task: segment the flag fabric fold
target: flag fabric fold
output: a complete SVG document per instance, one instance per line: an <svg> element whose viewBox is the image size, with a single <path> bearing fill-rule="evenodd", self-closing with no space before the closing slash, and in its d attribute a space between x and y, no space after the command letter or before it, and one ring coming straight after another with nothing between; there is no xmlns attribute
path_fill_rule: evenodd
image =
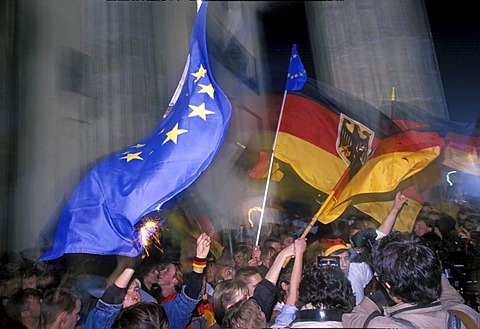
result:
<svg viewBox="0 0 480 329"><path fill-rule="evenodd" d="M307 76L306 71L296 49L297 45L295 43L292 48L290 61L288 71L286 83L285 90L290 91L297 91L302 89L304 85L307 80Z"/></svg>
<svg viewBox="0 0 480 329"><path fill-rule="evenodd" d="M480 123L462 123L440 118L426 112L419 108L398 101L394 101L390 104L393 121L404 130L431 131L437 132L444 140L445 144L440 161L444 165L450 168L464 172L471 175L480 176Z"/></svg>
<svg viewBox="0 0 480 329"><path fill-rule="evenodd" d="M127 256L136 256L142 252L144 246L137 243L138 225L147 214L162 210L162 206L194 182L213 160L227 133L231 111L230 101L217 85L210 70L206 45L206 20L208 3L204 2L197 13L191 34L188 73L179 97L171 112L148 137L101 162L92 169L78 186L67 203L60 217L53 246L43 254L39 261L55 259L66 253L85 253L101 255L117 254Z"/></svg>
<svg viewBox="0 0 480 329"><path fill-rule="evenodd" d="M388 137L380 142L374 153L366 162L345 188L337 201L330 204L319 218L322 223L329 223L338 218L346 209L350 204L355 196L359 196L369 194L378 194L390 192L396 189L400 183L411 177L425 168L440 155L441 149L443 145L443 141L438 134L431 132L424 132L408 131Z"/></svg>

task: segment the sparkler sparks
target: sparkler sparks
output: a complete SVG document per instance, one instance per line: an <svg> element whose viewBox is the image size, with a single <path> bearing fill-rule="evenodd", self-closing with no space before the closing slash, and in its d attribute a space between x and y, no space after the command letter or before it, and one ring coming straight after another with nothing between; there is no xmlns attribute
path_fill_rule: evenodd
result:
<svg viewBox="0 0 480 329"><path fill-rule="evenodd" d="M148 246L154 246L161 250L160 245L160 234L163 229L162 225L165 219L161 220L157 218L150 218L146 217L141 223L137 225L135 242L138 249L144 249L148 257Z"/></svg>

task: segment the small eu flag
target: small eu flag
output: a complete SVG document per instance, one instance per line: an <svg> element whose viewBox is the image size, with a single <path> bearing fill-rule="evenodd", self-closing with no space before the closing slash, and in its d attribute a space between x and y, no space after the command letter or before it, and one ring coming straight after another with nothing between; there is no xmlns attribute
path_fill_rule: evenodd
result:
<svg viewBox="0 0 480 329"><path fill-rule="evenodd" d="M102 255L121 255L133 257L141 253L145 246L139 242L138 224L142 222L147 214L162 210L166 203L193 183L212 161L227 133L231 112L231 105L227 97L217 85L210 70L206 45L206 24L207 2L203 2L196 16L191 35L188 73L180 95L171 112L150 135L99 164L90 171L71 196L60 217L53 246L43 254L39 261L55 259L66 253L84 253Z"/></svg>
<svg viewBox="0 0 480 329"><path fill-rule="evenodd" d="M302 62L299 56L296 48L297 46L295 43L292 48L291 56L290 61L286 83L285 90L290 91L297 91L302 89L304 85L307 80L307 75Z"/></svg>

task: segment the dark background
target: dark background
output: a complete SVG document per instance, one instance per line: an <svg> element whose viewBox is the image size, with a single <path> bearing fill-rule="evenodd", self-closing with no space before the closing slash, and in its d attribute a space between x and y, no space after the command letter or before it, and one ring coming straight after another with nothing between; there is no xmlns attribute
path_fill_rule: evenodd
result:
<svg viewBox="0 0 480 329"><path fill-rule="evenodd" d="M476 122L480 117L480 21L476 7L476 1L451 2L435 0L425 0L426 7L435 48L446 100L451 120L462 122ZM292 44L296 42L298 51L309 77L315 79L312 58L307 29L303 4L299 1L298 4L277 4L276 8L270 7L269 11L259 18L263 24L266 42L267 55L269 66L271 89L277 91L283 91L285 80L284 72L289 60Z"/></svg>

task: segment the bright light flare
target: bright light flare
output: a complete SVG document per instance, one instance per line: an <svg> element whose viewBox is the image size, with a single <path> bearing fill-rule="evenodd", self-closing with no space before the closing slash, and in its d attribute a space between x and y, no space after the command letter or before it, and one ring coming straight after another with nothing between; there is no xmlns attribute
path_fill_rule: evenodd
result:
<svg viewBox="0 0 480 329"><path fill-rule="evenodd" d="M253 207L248 210L248 220L251 228L255 227L254 226L254 223L252 219L251 218L251 213L255 211L256 212L262 212L262 208L260 207Z"/></svg>
<svg viewBox="0 0 480 329"><path fill-rule="evenodd" d="M149 238L154 234L157 229L158 224L156 221L150 220L146 222L145 222L143 226L140 229L140 236L142 243L144 247L148 246L149 242Z"/></svg>

